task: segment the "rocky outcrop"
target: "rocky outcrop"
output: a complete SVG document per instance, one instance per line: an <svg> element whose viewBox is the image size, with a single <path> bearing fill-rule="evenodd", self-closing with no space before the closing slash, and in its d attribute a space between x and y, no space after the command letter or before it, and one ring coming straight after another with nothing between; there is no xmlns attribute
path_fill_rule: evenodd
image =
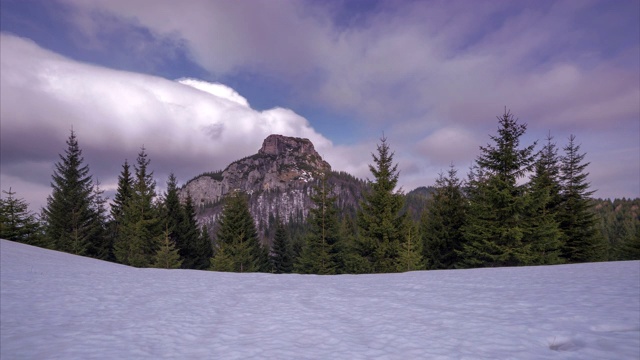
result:
<svg viewBox="0 0 640 360"><path fill-rule="evenodd" d="M281 135L270 135L264 141L262 146L256 154L232 163L222 173L207 173L189 181L181 191L180 196L185 201L188 192L196 205L203 205L217 202L228 193L234 191L241 191L251 194L258 191L273 190L285 191L307 183L331 171L331 167L316 151L312 143L307 139L288 137Z"/></svg>
<svg viewBox="0 0 640 360"><path fill-rule="evenodd" d="M285 221L293 217L305 218L311 205L310 197L315 181L322 176L331 172L331 166L318 154L310 140L280 135L270 135L263 142L262 146L256 154L234 162L221 172L206 173L191 180L180 190L181 201L185 201L189 193L197 208L198 221L202 224L210 224L216 222L222 210L221 200L230 192L241 191L249 194L250 210L260 228L273 221L276 215Z"/></svg>

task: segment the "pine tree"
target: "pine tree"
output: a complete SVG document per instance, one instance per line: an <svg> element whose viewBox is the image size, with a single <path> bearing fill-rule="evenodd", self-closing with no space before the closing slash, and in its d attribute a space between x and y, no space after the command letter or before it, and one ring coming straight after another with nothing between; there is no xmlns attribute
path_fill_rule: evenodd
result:
<svg viewBox="0 0 640 360"><path fill-rule="evenodd" d="M209 260L213 255L211 243L209 239L205 239L199 229L196 218L196 213L191 196L188 194L187 199L183 207L183 219L180 225L181 241L181 252L185 260L183 264L183 268L190 269L206 269L209 265Z"/></svg>
<svg viewBox="0 0 640 360"><path fill-rule="evenodd" d="M0 238L24 243L39 246L41 245L41 239L39 229L39 224L35 215L29 211L28 206L24 199L16 198L16 193L9 188L9 191L1 191L7 196L4 198L0 198Z"/></svg>
<svg viewBox="0 0 640 360"><path fill-rule="evenodd" d="M340 256L338 244L340 235L339 228L337 209L335 205L336 201L336 197L331 195L332 188L328 181L327 176L323 175L313 190L313 194L311 198L313 206L309 211L307 221L309 225L309 231L306 244L296 266L296 271L301 273L314 274L334 274L339 270Z"/></svg>
<svg viewBox="0 0 640 360"><path fill-rule="evenodd" d="M558 216L564 244L563 257L569 262L581 262L600 261L606 259L606 246L602 237L597 233L596 220L589 197L594 193L589 190L590 184L586 181L589 174L584 171L589 163L583 163L585 155L580 153L580 146L575 143L575 135L570 135L569 144L564 148L565 154L561 161L561 178L562 186L560 210Z"/></svg>
<svg viewBox="0 0 640 360"><path fill-rule="evenodd" d="M138 156L135 171L135 177L130 200L125 204L118 238L115 244L114 252L118 262L137 267L146 267L150 265L159 246L157 239L161 233L159 214L154 202L156 195L155 188L156 184L153 178L153 173L148 171L149 160L143 146Z"/></svg>
<svg viewBox="0 0 640 360"><path fill-rule="evenodd" d="M428 207L421 218L421 233L423 241L423 256L425 260L427 269L451 269L457 267L459 261L458 254L462 249L464 238L462 230L466 222L467 201L462 192L462 182L457 176L457 170L451 166L446 177L441 173L436 181L436 189Z"/></svg>
<svg viewBox="0 0 640 360"><path fill-rule="evenodd" d="M289 235L284 225L278 217L276 220L277 224L273 243L273 247L271 255L271 260L274 271L275 274L291 273L293 269L292 249L291 249Z"/></svg>
<svg viewBox="0 0 640 360"><path fill-rule="evenodd" d="M238 272L249 272L268 271L262 263L264 250L259 242L254 221L249 211L248 203L245 195L238 192L236 192L227 196L225 205L220 220L216 240L218 252L223 252L223 257L216 253L213 258L214 265L214 269L220 271L221 267L226 269L227 257L231 260L233 271ZM224 268L219 264L224 263Z"/></svg>
<svg viewBox="0 0 640 360"><path fill-rule="evenodd" d="M400 250L396 265L396 270L400 272L422 270L424 269L424 261L422 255L422 247L418 232L417 226L409 220L407 220L408 224L406 226L407 232L403 240L400 245Z"/></svg>
<svg viewBox="0 0 640 360"><path fill-rule="evenodd" d="M534 173L529 182L528 205L525 213L527 224L524 241L530 245L532 254L529 265L540 265L557 264L561 262L560 251L562 245L559 224L557 220L558 207L560 203L560 185L558 159L556 148L551 136L547 135L547 142L536 160Z"/></svg>
<svg viewBox="0 0 640 360"><path fill-rule="evenodd" d="M154 256L154 260L151 266L157 268L172 269L176 269L181 267L182 260L181 259L178 250L175 246L175 242L170 239L170 235L168 227L158 240L161 245Z"/></svg>
<svg viewBox="0 0 640 360"><path fill-rule="evenodd" d="M476 161L477 165L469 175L470 201L467 222L463 229L465 243L460 254L465 267L485 266L515 266L531 263L531 248L525 238L527 225L525 219L526 208L528 200L526 196L526 184L517 184L532 168L535 157L533 153L535 144L520 149L520 138L526 131L526 124L519 124L516 118L506 110L502 116L498 117L499 125L498 135L490 137L496 145L489 144L485 147L480 147L481 154Z"/></svg>
<svg viewBox="0 0 640 360"><path fill-rule="evenodd" d="M400 243L405 233L405 215L400 213L403 206L404 197L401 191L395 191L399 175L397 168L397 164L393 164L394 153L391 152L386 138L384 136L377 147L378 155L372 154L375 165L369 165L370 170L374 177L374 181L370 183L370 190L364 194L364 199L361 203L361 209L358 213L358 225L360 229L360 237L358 241L358 254L367 260L370 266L368 270L374 272L396 272L396 264L399 253Z"/></svg>
<svg viewBox="0 0 640 360"><path fill-rule="evenodd" d="M133 180L130 171L130 167L126 159L122 166L122 170L118 178L118 185L114 199L111 205L111 217L114 223L118 224L121 223L126 205L132 196L133 190Z"/></svg>
<svg viewBox="0 0 640 360"><path fill-rule="evenodd" d="M92 208L94 199L93 190L93 181L89 173L89 166L84 164L84 159L73 129L66 143L68 147L65 151L65 156L59 155L61 161L56 163L51 185L53 190L51 195L47 199L47 205L43 210L46 225L45 235L48 246L54 249L84 256L90 246L92 232L95 227L96 216Z"/></svg>
<svg viewBox="0 0 640 360"><path fill-rule="evenodd" d="M104 192L100 187L100 183L96 181L93 188L93 201L91 207L94 218L92 223L89 245L87 251L87 255L99 259L110 261L115 260L113 253L113 239L108 230L108 225L109 221L107 217L107 210L106 208L107 200L104 196Z"/></svg>

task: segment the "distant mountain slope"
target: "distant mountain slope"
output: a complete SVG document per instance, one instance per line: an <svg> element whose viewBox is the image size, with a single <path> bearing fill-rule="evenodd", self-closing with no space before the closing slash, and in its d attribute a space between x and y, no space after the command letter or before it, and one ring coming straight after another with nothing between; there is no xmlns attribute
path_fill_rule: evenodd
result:
<svg viewBox="0 0 640 360"><path fill-rule="evenodd" d="M0 240L0 359L148 359L171 358L209 359L252 358L290 359L447 358L499 359L638 359L640 346L640 261L551 266L415 272L395 274L325 276L221 273L189 270L139 269Z"/></svg>

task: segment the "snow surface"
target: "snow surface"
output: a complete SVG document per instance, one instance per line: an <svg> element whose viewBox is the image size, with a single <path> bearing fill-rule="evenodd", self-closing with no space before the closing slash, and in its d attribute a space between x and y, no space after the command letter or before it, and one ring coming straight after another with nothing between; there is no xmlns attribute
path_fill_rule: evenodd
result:
<svg viewBox="0 0 640 360"><path fill-rule="evenodd" d="M399 274L326 276L218 273L205 271L138 269L1 240L0 355L1 359L148 359L171 358L211 359L617 359L640 359L640 261L557 266L414 272Z"/></svg>

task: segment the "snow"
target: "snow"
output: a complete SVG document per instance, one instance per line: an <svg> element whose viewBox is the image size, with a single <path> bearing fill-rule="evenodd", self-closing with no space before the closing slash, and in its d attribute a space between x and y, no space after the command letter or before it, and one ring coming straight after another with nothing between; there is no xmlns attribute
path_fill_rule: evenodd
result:
<svg viewBox="0 0 640 360"><path fill-rule="evenodd" d="M415 272L398 274L322 276L302 275L241 274L180 270L138 269L0 240L0 359L104 359L125 358L148 359L175 358L210 359L640 359L640 261L554 266Z"/></svg>

